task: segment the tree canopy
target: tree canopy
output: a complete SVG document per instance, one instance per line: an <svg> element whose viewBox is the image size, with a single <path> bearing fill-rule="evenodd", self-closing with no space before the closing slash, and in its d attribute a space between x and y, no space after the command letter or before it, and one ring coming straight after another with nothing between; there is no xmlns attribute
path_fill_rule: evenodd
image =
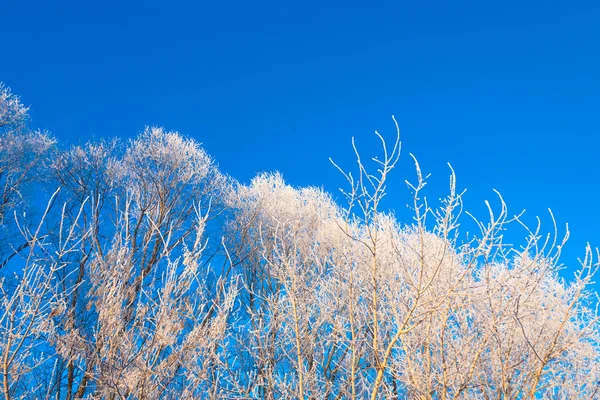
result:
<svg viewBox="0 0 600 400"><path fill-rule="evenodd" d="M391 142L378 135L383 146L371 169L354 146L358 166L353 173L339 168L346 183L341 202L320 188L291 186L277 173L260 173L247 185L221 173L216 163L195 140L152 126L130 141L100 140L65 148L49 133L31 129L27 109L7 87L0 85L0 376L4 399L157 399L161 398L262 399L549 399L600 398L600 343L596 294L589 288L598 268L598 252L588 247L573 278L561 277L560 253L569 233L562 240L556 227L546 236L539 225L528 231L521 248L504 242L503 232L524 226L519 216L512 217L500 195L500 210L489 207L489 219L475 222L476 234L461 231L461 220L473 218L464 209L452 170L448 195L436 205L428 203L422 193L427 181L415 159L416 179L407 183L413 199L413 221L400 221L380 204L401 151L399 130Z"/></svg>

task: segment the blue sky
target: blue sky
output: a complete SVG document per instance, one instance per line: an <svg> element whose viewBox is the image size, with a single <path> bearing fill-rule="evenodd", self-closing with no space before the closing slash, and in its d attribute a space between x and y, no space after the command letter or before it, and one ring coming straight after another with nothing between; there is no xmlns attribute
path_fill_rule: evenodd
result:
<svg viewBox="0 0 600 400"><path fill-rule="evenodd" d="M34 125L52 131L62 142L75 143L94 137L132 137L147 125L160 125L200 140L225 172L244 182L260 171L280 170L291 184L322 186L334 193L344 182L328 160L329 156L348 168L352 165L351 136L355 137L365 156L377 151L376 129L392 140L394 136L393 113L402 128L403 158L391 182L388 203L403 218L409 197L403 180L415 176L409 153L415 153L425 171L432 174L428 194L433 200L446 194L449 161L455 169L460 187L468 189L465 207L484 217L483 200L495 198L492 189L501 191L514 214L526 207L529 222L538 214L548 223L546 208L551 207L561 225L568 221L573 234L564 261L572 265L587 241L600 247L599 177L600 89L600 2L507 1L417 2L215 1L82 2L6 0L0 4L2 49L0 53L0 78L31 107Z"/></svg>

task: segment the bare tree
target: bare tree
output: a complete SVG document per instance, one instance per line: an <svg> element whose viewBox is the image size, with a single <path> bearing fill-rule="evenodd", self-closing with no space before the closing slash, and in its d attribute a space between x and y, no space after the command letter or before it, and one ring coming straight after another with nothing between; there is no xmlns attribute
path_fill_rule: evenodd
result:
<svg viewBox="0 0 600 400"><path fill-rule="evenodd" d="M343 210L319 189L295 189L285 184L279 175L263 175L237 190L237 217L232 227L233 237L246 243L239 248L245 290L246 323L239 339L236 379L241 396L256 398L406 398L425 399L485 398L567 398L571 396L595 397L598 386L598 318L589 289L598 264L590 248L574 281L566 284L559 276L559 257L564 242L556 241L557 232L542 239L539 227L533 232L526 229L527 237L521 249L503 242L503 230L521 227L520 215L511 218L501 197L499 215L489 205L490 217L487 222L474 221L480 232L470 238L459 233L463 196L457 192L453 171L450 180L450 194L433 210L422 195L427 181L417 163L417 183L408 185L413 194L414 222L404 226L380 209L388 177L399 156L399 133L390 151L381 137L383 158L374 160L377 173L371 174L355 148L359 175L345 174L351 189L344 192L349 206Z"/></svg>
<svg viewBox="0 0 600 400"><path fill-rule="evenodd" d="M32 208L26 198L28 185L35 181L39 182L44 169L45 157L56 142L48 133L29 129L27 124L28 110L21 102L19 98L0 82L0 268L28 246L29 242L22 240L14 221L13 212L18 209L20 216L24 213L27 215L31 214ZM27 223L25 219L21 218L21 224ZM31 219L27 222L32 223Z"/></svg>
<svg viewBox="0 0 600 400"><path fill-rule="evenodd" d="M57 182L68 191L64 202L82 207L83 223L75 225L76 230L89 232L78 253L74 254L68 267L74 289L70 292L69 315L64 322L59 354L63 361L61 373L57 375L57 391L68 399L86 396L155 398L177 384L180 395L190 390L182 374L191 374L207 364L221 347L214 339L225 334L226 320L235 292L233 283L216 273L215 283L211 283L206 264L206 233L212 220L223 208L220 197L228 182L214 167L212 161L196 143L157 128L148 128L119 155L118 142L90 143L84 146L77 146L57 157L53 167ZM189 364L190 358L184 354L197 352L196 365ZM187 338L202 336L206 342L193 344ZM168 334L171 341L167 344L156 339ZM123 381L127 376L130 380L135 374L141 381ZM190 395L202 386L197 384Z"/></svg>
<svg viewBox="0 0 600 400"><path fill-rule="evenodd" d="M28 244L28 252L20 257L21 268L15 271L13 277L3 278L0 282L0 349L2 368L3 394L5 399L26 397L28 393L37 391L44 394L52 382L37 379L42 369L52 366L53 351L49 346L57 335L56 321L68 309L63 294L59 289L63 283L58 277L58 272L65 267L64 258L77 250L80 239L69 226L60 223L58 235L60 239L56 245L52 244L47 235L43 231L43 226L57 191L52 197L39 223L32 231L28 226L17 224L23 238Z"/></svg>
<svg viewBox="0 0 600 400"><path fill-rule="evenodd" d="M569 231L561 241L555 221L552 234L544 235L540 226L528 229L519 215L511 216L500 194L497 209L486 203L490 214L483 222L465 211L452 168L448 196L434 206L425 197L427 178L416 161L416 181L408 182L414 219L404 223L384 207L387 185L401 153L399 129L390 147L379 133L382 156L366 161L353 143L358 168L352 173L340 169L347 181L343 206L321 188L293 188L278 174L260 174L245 186L223 175L198 143L161 128L147 128L131 141L95 141L63 150L47 135L27 128L27 110L7 88L0 86L0 162L2 245L0 288L0 373L4 398L88 399L231 398L258 399L366 399L393 398L424 399L563 399L600 397L600 338L596 295L590 288L598 268L598 256L589 246L573 279L566 279L559 259ZM53 193L37 219L33 210L40 204L25 197L28 185L42 183ZM506 229L523 229L525 240L515 246L504 241ZM465 225L475 229L476 234L463 233Z"/></svg>

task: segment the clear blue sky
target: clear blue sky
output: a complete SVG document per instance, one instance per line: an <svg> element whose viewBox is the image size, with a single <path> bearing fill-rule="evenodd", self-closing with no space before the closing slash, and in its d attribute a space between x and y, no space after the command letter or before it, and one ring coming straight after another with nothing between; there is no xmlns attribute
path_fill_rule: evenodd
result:
<svg viewBox="0 0 600 400"><path fill-rule="evenodd" d="M416 154L425 170L433 174L428 196L435 199L445 194L449 161L458 173L459 186L468 188L466 207L483 216L483 200L493 198L492 188L500 190L514 213L527 207L529 220L551 207L560 223L570 222L572 237L565 261L572 263L587 241L600 246L599 167L600 129L600 2L506 1L357 2L353 1L175 1L113 2L4 0L0 5L0 78L31 107L34 125L52 131L60 140L72 143L94 137L112 136L131 137L148 125L160 125L200 140L224 171L245 182L257 172L279 170L293 184L322 186L333 192L344 182L328 161L329 155L347 167L352 159L350 140L354 135L367 156L376 150L375 128L392 139L395 130L390 115L395 114L401 126L404 154L387 202L403 215L408 198L403 181L414 175L408 152Z"/></svg>

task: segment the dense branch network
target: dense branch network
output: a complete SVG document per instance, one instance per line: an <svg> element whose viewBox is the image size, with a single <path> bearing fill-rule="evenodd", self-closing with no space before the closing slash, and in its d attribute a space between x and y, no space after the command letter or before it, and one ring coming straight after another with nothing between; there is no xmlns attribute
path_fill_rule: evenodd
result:
<svg viewBox="0 0 600 400"><path fill-rule="evenodd" d="M260 174L246 185L224 175L197 142L161 128L147 128L131 141L105 140L64 148L48 133L29 129L27 109L6 86L0 86L0 384L3 399L158 399L162 398L261 399L549 399L600 398L600 342L596 298L590 286L598 267L598 256L589 246L573 279L559 277L562 242L556 233L543 237L540 227L528 229L521 249L503 242L504 230L524 227L519 216L511 217L501 196L499 213L488 204L489 219L473 222L479 233L466 237L459 229L465 213L452 169L448 196L434 207L424 197L427 178L416 161L416 182L408 182L415 219L404 224L382 206L389 178L400 156L400 131L390 147L380 134L382 156L364 161L353 141L357 165L354 175L337 166L347 181L343 206L321 189L292 187L278 174Z"/></svg>

